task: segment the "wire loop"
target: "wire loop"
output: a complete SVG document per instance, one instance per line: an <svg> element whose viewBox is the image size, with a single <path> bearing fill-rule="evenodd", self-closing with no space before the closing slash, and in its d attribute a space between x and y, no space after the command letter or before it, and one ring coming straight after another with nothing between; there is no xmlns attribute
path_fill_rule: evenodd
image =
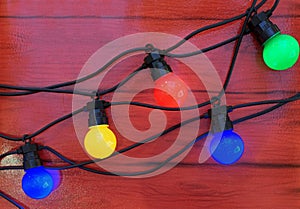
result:
<svg viewBox="0 0 300 209"><path fill-rule="evenodd" d="M31 135L25 134L24 134L22 138L22 140L24 143L29 142L33 141L32 140L30 136Z"/></svg>

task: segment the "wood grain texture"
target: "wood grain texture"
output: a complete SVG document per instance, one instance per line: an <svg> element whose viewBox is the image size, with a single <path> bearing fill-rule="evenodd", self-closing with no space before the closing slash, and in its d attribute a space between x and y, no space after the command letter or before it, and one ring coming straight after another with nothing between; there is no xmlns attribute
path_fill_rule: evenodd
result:
<svg viewBox="0 0 300 209"><path fill-rule="evenodd" d="M198 164L199 154L204 142L197 143L180 164L164 174L148 178L134 179L119 177L100 176L76 169L63 171L61 186L44 200L32 200L25 195L21 188L22 171L0 171L0 189L31 209L55 208L60 209L81 209L86 208L97 209L204 208L222 208L226 209L247 208L265 208L269 209L300 208L300 143L298 139L300 134L299 119L300 109L298 100L264 116L236 125L235 130L244 138L246 151L238 164L231 166L220 166L210 159L204 164ZM0 1L0 62L1 70L0 83L16 85L35 86L45 86L60 82L76 79L83 65L94 52L109 42L126 35L142 32L162 32L183 37L193 30L242 13L250 6L251 1L234 0L222 1L218 0L152 1L148 0L72 1L53 1L42 2L30 0L26 1ZM293 68L283 72L275 72L266 68L261 57L262 49L254 38L250 35L244 38L234 73L228 89L227 103L231 105L267 99L277 99L289 96L300 89L299 61ZM23 97L0 97L0 132L16 136L31 133L51 121L72 111L72 95L38 93L34 95ZM81 146L74 130L72 119L57 125L35 138L38 143L53 147L66 156L79 161L89 159ZM300 2L296 0L283 0L271 19L285 32L300 40ZM201 49L237 34L241 26L241 20L226 26L206 32L193 38L191 42ZM147 157L160 153L168 148L179 132L175 131L152 143L144 145L128 153L129 156ZM113 69L101 87L105 89L117 83L139 66L143 56L138 56L128 61L124 60ZM207 54L223 81L230 62L234 45L232 43ZM205 101L208 97L199 81L190 77L187 67L177 61L169 60L174 65L173 70L191 87L199 102ZM149 128L148 116L151 111L138 107L131 107L130 111L131 119L136 128L142 130ZM235 111L231 114L233 119L261 110L262 106ZM19 147L21 143L10 142L0 139L0 153ZM118 135L118 150L133 143L120 135L112 122L111 127ZM11 156L1 160L1 165L22 164L21 156ZM168 127L180 121L175 113L167 113ZM137 100L153 102L151 92L145 92L137 96ZM14 207L4 200L0 198L0 208L10 209ZM209 126L208 121L201 121L200 133L207 131ZM43 159L61 162L52 155L43 153ZM269 8L273 1L269 1L264 8ZM108 100L112 98L111 94L103 97ZM199 111L204 112L208 108L204 108Z"/></svg>

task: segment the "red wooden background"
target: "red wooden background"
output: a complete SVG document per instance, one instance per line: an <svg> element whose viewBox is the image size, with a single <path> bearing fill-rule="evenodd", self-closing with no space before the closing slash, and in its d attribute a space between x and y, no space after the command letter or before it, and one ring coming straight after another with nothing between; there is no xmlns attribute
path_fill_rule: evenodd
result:
<svg viewBox="0 0 300 209"><path fill-rule="evenodd" d="M210 159L204 164L198 164L198 157L204 142L197 143L184 160L173 169L165 173L151 178L133 179L118 177L101 176L74 169L62 172L63 178L60 187L44 200L32 200L25 195L21 188L22 171L0 171L0 189L30 208L66 208L80 209L121 208L128 209L147 208L300 208L300 167L300 154L299 102L294 102L264 116L239 124L235 128L245 141L245 152L238 164L231 166L220 166ZM182 37L195 29L244 12L252 1L234 0L222 1L218 0L152 1L141 0L121 1L117 0L105 1L65 1L61 2L52 0L47 2L29 1L0 1L0 54L1 72L0 83L30 86L45 86L77 78L79 72L86 61L97 49L116 38L140 32L161 32L173 34ZM300 89L299 63L287 71L277 72L269 70L263 63L261 56L262 49L252 36L245 36L234 73L228 89L227 100L231 105L260 100L287 97ZM24 97L1 97L0 132L20 136L25 133L31 133L56 118L71 111L72 107L72 96L41 93ZM35 138L38 143L51 146L74 160L84 160L89 159L77 140L71 120L67 120ZM272 19L284 32L295 36L299 41L300 21L299 17L300 5L299 0L283 0L279 5ZM235 35L241 26L241 21L209 31L190 40L201 49ZM232 54L234 44L230 44L207 54L223 80L224 79ZM170 140L160 140L130 152L130 156L150 156L170 146ZM117 67L114 76L106 80L104 87L108 87L118 82L137 67L136 63L126 63L121 67ZM132 121L140 130L149 125L144 119L149 110L133 107ZM13 165L22 163L21 156L11 156L1 160L1 165ZM263 107L241 109L231 114L233 119L262 109ZM1 153L17 147L22 144L0 140ZM205 94L195 92L203 86L191 86L200 102L208 99ZM0 198L0 208L15 208L6 201ZM131 143L119 137L118 149ZM60 162L54 156L45 154L44 159ZM200 134L208 130L208 123L204 122ZM170 139L176 136L176 131L162 139ZM189 78L182 72L182 78L189 83ZM269 8L273 1L269 1L265 8ZM150 97L148 91L141 98ZM111 94L104 98L110 100Z"/></svg>

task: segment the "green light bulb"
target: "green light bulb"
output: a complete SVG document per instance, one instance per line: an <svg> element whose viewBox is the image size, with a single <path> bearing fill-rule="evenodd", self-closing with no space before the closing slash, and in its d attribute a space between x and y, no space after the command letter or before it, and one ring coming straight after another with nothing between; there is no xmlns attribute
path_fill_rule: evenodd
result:
<svg viewBox="0 0 300 209"><path fill-rule="evenodd" d="M297 62L299 55L299 45L296 39L293 37L289 35L277 33L277 34L272 37L264 43L263 58L266 65L270 68L274 70L285 70L291 67Z"/></svg>

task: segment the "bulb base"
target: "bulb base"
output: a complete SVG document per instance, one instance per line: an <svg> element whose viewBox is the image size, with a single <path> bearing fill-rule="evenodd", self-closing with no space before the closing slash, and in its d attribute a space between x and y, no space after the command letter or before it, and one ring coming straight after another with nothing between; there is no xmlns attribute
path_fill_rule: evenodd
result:
<svg viewBox="0 0 300 209"><path fill-rule="evenodd" d="M268 40L277 34L280 33L280 30L277 25L276 25L270 21L268 16L266 12L263 12L256 14L253 16L248 24L249 27L251 31L253 31L256 36L256 37L258 40L262 45Z"/></svg>
<svg viewBox="0 0 300 209"><path fill-rule="evenodd" d="M26 142L25 145L21 146L20 148L23 155L23 164L24 170L26 170L37 167L42 165L42 163L39 156L38 151L38 145L36 144L31 144L30 142Z"/></svg>
<svg viewBox="0 0 300 209"><path fill-rule="evenodd" d="M87 108L89 112L88 126L90 127L98 125L107 124L108 124L108 117L107 117L105 112L105 108L109 107L109 103L103 100L94 100L94 101L87 103Z"/></svg>
<svg viewBox="0 0 300 209"><path fill-rule="evenodd" d="M168 65L164 59L165 58L161 55L156 51L154 52L149 53L147 57L145 57L144 62L150 69L151 71L151 75L154 82L163 76L171 72L172 72L172 70L170 66Z"/></svg>
<svg viewBox="0 0 300 209"><path fill-rule="evenodd" d="M228 107L224 105L222 106L216 106L209 110L208 109L208 114L211 119L211 132L214 133L220 133L226 130L233 130L233 124L228 115L229 110L230 112L231 107Z"/></svg>

